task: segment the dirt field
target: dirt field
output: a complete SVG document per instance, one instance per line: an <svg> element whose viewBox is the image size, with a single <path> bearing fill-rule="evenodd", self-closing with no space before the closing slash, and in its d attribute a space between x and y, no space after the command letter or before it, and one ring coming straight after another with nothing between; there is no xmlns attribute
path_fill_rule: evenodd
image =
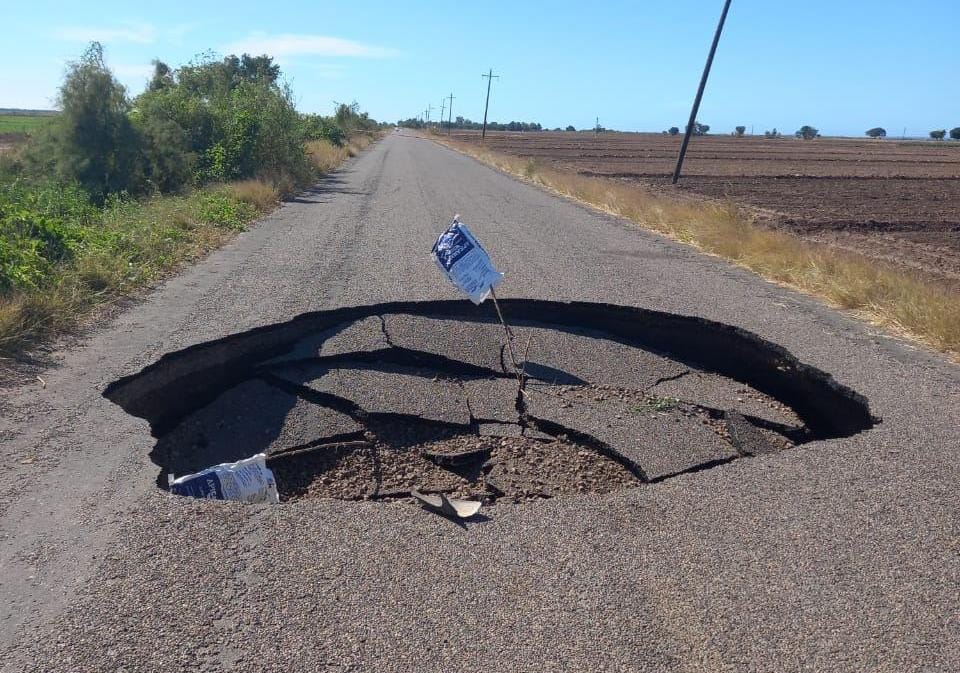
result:
<svg viewBox="0 0 960 673"><path fill-rule="evenodd" d="M681 193L725 199L753 208L760 220L842 248L853 250L906 267L921 270L960 288L960 142L904 142L892 140L817 139L809 142L791 138L708 136L691 139L680 187ZM527 133L495 133L487 135L489 148L549 164L562 164L580 173L645 184L667 193L676 193L669 184L681 138L657 134ZM479 133L453 134L460 141L479 142Z"/></svg>

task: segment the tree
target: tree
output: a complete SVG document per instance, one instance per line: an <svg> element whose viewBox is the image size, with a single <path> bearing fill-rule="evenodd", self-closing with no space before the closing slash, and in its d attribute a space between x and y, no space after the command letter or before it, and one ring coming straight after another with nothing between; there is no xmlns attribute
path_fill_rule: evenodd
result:
<svg viewBox="0 0 960 673"><path fill-rule="evenodd" d="M174 85L174 80L171 68L166 64L158 59L153 59L152 64L154 67L154 73L148 85L148 91L157 91Z"/></svg>
<svg viewBox="0 0 960 673"><path fill-rule="evenodd" d="M568 125L565 130L568 132L575 132L576 130L576 128L572 125Z"/></svg>
<svg viewBox="0 0 960 673"><path fill-rule="evenodd" d="M743 137L745 134L746 127L744 126L739 126L735 127L735 135L738 137Z"/></svg>
<svg viewBox="0 0 960 673"><path fill-rule="evenodd" d="M782 134L775 128L771 130L766 130L764 134L766 138L780 138Z"/></svg>
<svg viewBox="0 0 960 673"><path fill-rule="evenodd" d="M695 121L693 127L693 135L698 136L702 136L707 135L710 129L710 125L703 124L698 121Z"/></svg>
<svg viewBox="0 0 960 673"><path fill-rule="evenodd" d="M929 135L931 139L938 140L943 140L946 135L946 130L942 129L930 131Z"/></svg>
<svg viewBox="0 0 960 673"><path fill-rule="evenodd" d="M667 134L674 136L679 134L679 128L675 126L668 128Z"/></svg>
<svg viewBox="0 0 960 673"><path fill-rule="evenodd" d="M805 125L795 132L796 137L801 138L807 140L813 139L819 137L819 131L815 128L809 125Z"/></svg>
<svg viewBox="0 0 960 673"><path fill-rule="evenodd" d="M62 111L53 124L49 141L55 170L62 180L78 182L96 203L102 203L109 194L136 188L141 177L139 152L140 141L128 115L131 107L124 88L105 65L102 46L97 42L92 42L78 61L69 65L65 80L60 89L58 101Z"/></svg>
<svg viewBox="0 0 960 673"><path fill-rule="evenodd" d="M955 127L949 131L949 135L951 139L958 140L960 140L960 127Z"/></svg>
<svg viewBox="0 0 960 673"><path fill-rule="evenodd" d="M875 127L866 131L865 135L872 138L884 138L887 134L886 130L881 127Z"/></svg>

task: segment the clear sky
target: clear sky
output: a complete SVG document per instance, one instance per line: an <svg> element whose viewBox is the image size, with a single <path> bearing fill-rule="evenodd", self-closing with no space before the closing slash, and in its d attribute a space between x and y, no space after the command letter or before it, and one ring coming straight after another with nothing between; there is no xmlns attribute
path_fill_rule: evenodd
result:
<svg viewBox="0 0 960 673"><path fill-rule="evenodd" d="M154 57L176 67L204 51L268 53L276 57L295 92L301 111L330 113L335 101L358 101L374 118L391 121L417 115L429 105L439 109L442 96L454 93L454 114L482 120L485 84L480 74L491 67L502 77L493 84L490 119L538 121L547 126L592 127L596 116L606 128L659 131L672 125L683 127L722 4L721 0L668 0L621 2L418 2L284 0L220 3L168 0L155 4L114 0L74 3L32 0L6 3L0 47L0 107L52 108L66 62L78 56L89 39L103 42L109 63L133 95L143 89ZM790 2L734 0L699 117L716 132L727 132L740 123L759 132L774 127L789 133L808 123L828 134L856 134L879 124L893 134L925 135L930 129L960 126L960 38L960 2L956 0L871 1L845 0Z"/></svg>

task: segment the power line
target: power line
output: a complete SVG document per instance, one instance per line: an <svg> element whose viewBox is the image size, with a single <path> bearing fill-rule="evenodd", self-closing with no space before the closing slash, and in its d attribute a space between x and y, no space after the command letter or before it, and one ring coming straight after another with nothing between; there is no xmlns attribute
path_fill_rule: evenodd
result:
<svg viewBox="0 0 960 673"><path fill-rule="evenodd" d="M492 79L500 77L493 74L491 67L488 73L481 76L488 79L488 84L486 98L485 108L482 132L481 143L485 139L485 135L487 124L487 117L488 113L490 92Z"/></svg>

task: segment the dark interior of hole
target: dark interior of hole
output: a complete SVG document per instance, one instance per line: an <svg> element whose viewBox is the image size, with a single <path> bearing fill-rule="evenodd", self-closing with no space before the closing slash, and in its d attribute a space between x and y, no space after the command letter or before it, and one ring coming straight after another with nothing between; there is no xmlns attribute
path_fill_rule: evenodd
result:
<svg viewBox="0 0 960 673"><path fill-rule="evenodd" d="M594 330L611 340L658 353L704 371L713 372L748 385L791 407L804 423L805 440L848 436L872 427L875 422L865 398L837 382L827 373L802 363L781 347L744 330L699 318L605 304L552 302L543 300L501 299L502 310L518 325L570 331ZM103 394L133 415L149 420L153 435L160 438L185 416L214 400L224 391L246 380L262 377L273 385L290 388L290 384L272 380L260 370L263 362L289 352L299 340L343 324L371 317L398 314L450 320L491 323L497 319L490 303L478 307L459 301L389 303L305 314L284 323L259 328L168 354L141 372L112 383ZM332 368L350 360L427 367L451 376L504 375L442 356L393 346L387 349L323 358ZM315 402L354 415L362 412L352 401L311 390ZM605 446L581 432L577 440L605 453ZM574 428L543 427L546 432L578 433ZM537 366L548 373L552 367L544 362ZM159 454L153 459L166 468ZM303 397L303 389L290 390Z"/></svg>

